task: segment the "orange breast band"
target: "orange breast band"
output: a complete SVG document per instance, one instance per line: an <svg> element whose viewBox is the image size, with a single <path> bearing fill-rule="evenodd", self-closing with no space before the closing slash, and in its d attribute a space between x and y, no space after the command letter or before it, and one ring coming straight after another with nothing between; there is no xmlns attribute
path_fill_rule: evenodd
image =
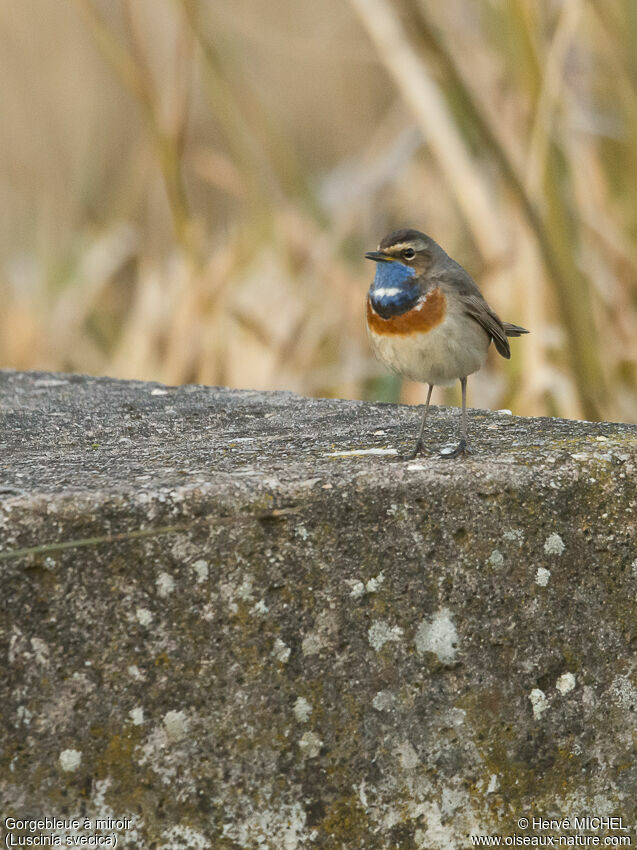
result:
<svg viewBox="0 0 637 850"><path fill-rule="evenodd" d="M426 298L411 309L402 314L385 319L375 312L368 295L367 304L367 320L369 328L374 332L381 335L398 335L407 336L412 334L428 332L441 323L445 317L446 309L446 299L444 294L439 287L427 294Z"/></svg>

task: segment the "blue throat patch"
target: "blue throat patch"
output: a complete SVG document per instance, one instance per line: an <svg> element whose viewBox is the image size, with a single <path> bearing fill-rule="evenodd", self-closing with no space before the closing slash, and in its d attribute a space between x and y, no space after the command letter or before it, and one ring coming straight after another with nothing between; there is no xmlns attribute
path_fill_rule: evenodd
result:
<svg viewBox="0 0 637 850"><path fill-rule="evenodd" d="M415 269L396 261L390 262L377 262L375 277L369 291L371 302L375 312L385 319L407 312L414 307L421 294L421 289L415 279Z"/></svg>

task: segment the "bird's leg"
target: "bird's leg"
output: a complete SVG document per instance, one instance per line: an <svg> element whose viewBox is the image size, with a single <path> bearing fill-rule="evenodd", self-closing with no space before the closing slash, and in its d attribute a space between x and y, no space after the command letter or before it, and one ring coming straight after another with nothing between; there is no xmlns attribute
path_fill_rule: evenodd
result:
<svg viewBox="0 0 637 850"><path fill-rule="evenodd" d="M461 380L462 400L461 423L461 440L458 446L451 452L440 455L444 458L452 458L467 454L471 454L472 451L468 444L466 417L466 394L467 378L462 376Z"/></svg>
<svg viewBox="0 0 637 850"><path fill-rule="evenodd" d="M418 438L414 448L410 454L405 456L401 456L401 459L406 460L413 460L420 451L424 451L423 436L426 425L430 400L434 384L428 384L428 390L427 397L420 430Z"/></svg>

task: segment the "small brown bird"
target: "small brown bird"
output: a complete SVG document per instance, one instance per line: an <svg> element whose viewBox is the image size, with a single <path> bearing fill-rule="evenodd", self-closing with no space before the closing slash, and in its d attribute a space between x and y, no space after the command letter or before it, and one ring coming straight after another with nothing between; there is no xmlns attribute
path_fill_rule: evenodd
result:
<svg viewBox="0 0 637 850"><path fill-rule="evenodd" d="M454 457L471 452L468 442L466 423L466 378L483 366L491 340L502 357L511 357L508 337L516 337L529 332L524 328L501 320L489 306L471 276L432 239L419 231L407 229L392 232L382 240L377 251L366 253L365 257L377 263L376 275L367 296L367 327L373 349L377 357L394 372L429 386L420 432L410 460L424 449L423 437L433 385L451 385L459 378L462 391L461 441L455 450L441 456Z"/></svg>

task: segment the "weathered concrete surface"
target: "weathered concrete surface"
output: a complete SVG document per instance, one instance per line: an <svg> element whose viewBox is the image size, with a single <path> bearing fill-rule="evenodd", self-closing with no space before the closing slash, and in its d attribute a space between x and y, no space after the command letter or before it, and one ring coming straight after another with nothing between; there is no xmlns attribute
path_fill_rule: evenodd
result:
<svg viewBox="0 0 637 850"><path fill-rule="evenodd" d="M455 462L431 458L403 464L388 456L330 456L337 451L411 445L420 415L412 408L193 387L172 388L73 376L0 372L0 560L2 619L0 798L2 817L132 817L131 829L119 833L119 846L139 848L470 848L470 834L570 835L582 830L524 830L516 825L519 817L622 816L633 837L637 816L637 553L634 548L636 427L470 413L476 456ZM435 447L457 438L457 410L434 409L429 434Z"/></svg>

